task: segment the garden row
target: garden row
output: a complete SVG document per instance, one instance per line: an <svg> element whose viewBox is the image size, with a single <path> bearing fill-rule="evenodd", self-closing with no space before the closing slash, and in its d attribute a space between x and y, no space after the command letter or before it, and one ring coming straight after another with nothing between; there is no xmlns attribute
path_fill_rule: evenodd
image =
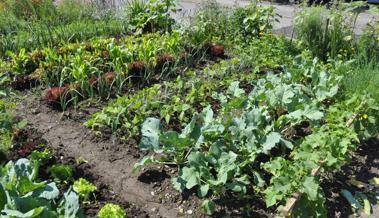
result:
<svg viewBox="0 0 379 218"><path fill-rule="evenodd" d="M115 32L92 31L90 26L83 30L83 37L69 37L70 32L63 29L69 26L88 22L96 26L98 21L89 15L71 20L50 21L53 27L64 31L41 30L41 36L45 37L47 31L49 38L38 40L29 46L23 38L27 24L40 25L48 21L38 17L15 24L19 29L14 33L7 28L0 29L5 43L10 43L7 49L11 49L0 62L0 84L14 92L35 89L40 90L46 102L63 110L77 107L80 100L92 99L110 100L103 109L89 117L84 125L93 131L95 135L116 137L126 141L138 141L141 154L149 154L134 165L137 172L151 165L174 166L177 170L172 181L173 188L182 193L195 192L203 201L201 206L205 214L212 215L220 209L219 203L228 198L249 204L257 199L264 200L267 211L281 210L289 198L297 195L292 207L283 210L295 217L326 217L325 195L320 186L320 178L323 173L336 171L351 158L359 143L377 134L379 108L374 89L354 89L352 78L362 79L359 83L378 81L376 64L379 59L379 25L375 23L367 29L361 38L355 38L344 13L335 7L330 10L318 7L305 8L296 19L297 40L282 38L271 34L274 12L272 7L261 7L254 3L245 8L225 9L212 2L208 3L197 13L188 26L176 24L169 13L176 8L174 2L152 0L145 2L135 1L127 7L128 33L135 34L126 36L120 20L110 15L108 22L115 22ZM9 157L14 151L24 158L10 162L0 169L0 209L2 215L13 217L80 217L83 202L92 201L96 187L83 178L75 178L71 168L58 162L51 165L52 154L43 146L16 145L27 124L9 113L9 104L1 101L0 109L1 151ZM30 7L39 15L45 13L62 14L63 9L46 3ZM103 207L98 216L125 217L125 212L114 204ZM251 216L250 206L244 205L242 215ZM364 68L371 77L364 78L359 72ZM7 100L11 95L4 89L0 93ZM23 14L12 14L20 19L29 13ZM45 172L41 166L50 166Z"/></svg>

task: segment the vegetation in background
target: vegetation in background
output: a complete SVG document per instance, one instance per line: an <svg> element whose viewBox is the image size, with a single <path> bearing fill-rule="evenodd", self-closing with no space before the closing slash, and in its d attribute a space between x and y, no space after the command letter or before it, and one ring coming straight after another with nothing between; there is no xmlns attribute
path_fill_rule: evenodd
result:
<svg viewBox="0 0 379 218"><path fill-rule="evenodd" d="M335 60L341 54L350 56L351 52L353 37L353 33L350 19L341 11L337 9L332 9L330 10L320 6L314 6L307 8L302 8L302 9L295 19L295 30L297 39L301 40L312 53L315 56L319 57L321 60L326 61L330 58Z"/></svg>
<svg viewBox="0 0 379 218"><path fill-rule="evenodd" d="M255 38L270 34L272 30L272 22L275 18L274 7L268 7L258 6L256 2L252 2L244 8L226 8L222 6L214 0L203 1L200 9L187 25L185 29L185 34L192 46L201 46L207 43L214 42L221 42L225 44L235 42L231 44L236 45L238 41L242 43L251 41Z"/></svg>
<svg viewBox="0 0 379 218"><path fill-rule="evenodd" d="M366 65L370 66L371 65L377 65L378 62L379 64L379 20L378 20L368 24L363 33L359 38L355 46L356 47L355 56L355 60L357 64L364 67Z"/></svg>
<svg viewBox="0 0 379 218"><path fill-rule="evenodd" d="M38 47L55 46L67 42L72 42L81 41L101 36L108 36L125 35L128 31L125 21L117 17L110 11L104 14L99 12L100 9L89 3L82 0L62 0L58 5L53 4L51 0L42 0L38 1L26 0L17 1L13 0L8 0L0 5L0 33L1 37L0 44L0 57L5 55L7 50L14 51L19 51L22 47L29 51Z"/></svg>
<svg viewBox="0 0 379 218"><path fill-rule="evenodd" d="M171 17L171 13L176 12L176 5L174 0L132 0L126 7L126 18L132 29L137 32L141 32L145 33L148 32L167 31L171 30L175 22L175 20Z"/></svg>
<svg viewBox="0 0 379 218"><path fill-rule="evenodd" d="M378 102L379 102L379 91L378 87L379 81L379 69L378 62L372 62L367 65L363 66L358 65L357 67L354 67L348 71L346 77L344 81L344 86L346 90L347 91L351 93L361 93L359 94L369 93Z"/></svg>

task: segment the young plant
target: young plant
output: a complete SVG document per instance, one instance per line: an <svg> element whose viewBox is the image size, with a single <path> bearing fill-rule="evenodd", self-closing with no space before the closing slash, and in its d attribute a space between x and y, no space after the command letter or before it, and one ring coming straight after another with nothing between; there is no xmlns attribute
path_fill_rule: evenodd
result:
<svg viewBox="0 0 379 218"><path fill-rule="evenodd" d="M97 191L97 187L85 179L84 178L80 178L80 179L75 181L73 185L73 189L80 197L84 201L89 201L91 197L93 197L96 191Z"/></svg>
<svg viewBox="0 0 379 218"><path fill-rule="evenodd" d="M125 218L126 216L125 210L118 205L113 204L109 203L107 203L107 204L103 206L97 214L99 218Z"/></svg>
<svg viewBox="0 0 379 218"><path fill-rule="evenodd" d="M73 173L72 168L66 165L62 164L55 164L57 165L52 165L48 170L48 171L53 179L57 182L65 182L65 183L69 182L73 180Z"/></svg>

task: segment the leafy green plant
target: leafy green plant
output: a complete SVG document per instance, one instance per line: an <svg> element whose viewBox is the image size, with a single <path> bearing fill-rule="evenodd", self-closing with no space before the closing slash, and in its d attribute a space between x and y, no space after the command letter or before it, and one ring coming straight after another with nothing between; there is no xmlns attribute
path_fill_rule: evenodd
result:
<svg viewBox="0 0 379 218"><path fill-rule="evenodd" d="M114 204L108 203L102 207L98 213L98 217L101 218L122 218L126 217L126 213L125 213L124 209L123 209L119 206Z"/></svg>
<svg viewBox="0 0 379 218"><path fill-rule="evenodd" d="M0 100L0 152L3 153L7 153L13 146L13 140L15 136L16 138L18 132L28 124L25 120L17 121L13 114L9 111L12 107L12 105L2 100Z"/></svg>
<svg viewBox="0 0 379 218"><path fill-rule="evenodd" d="M73 189L80 197L82 199L85 201L91 200L90 199L91 197L95 195L93 194L97 191L97 187L85 179L84 178L80 178L80 179L75 181L73 185Z"/></svg>
<svg viewBox="0 0 379 218"><path fill-rule="evenodd" d="M79 198L75 192L73 192L71 188L64 194L62 198L59 198L59 191L54 182L42 181L37 181L37 174L38 170L36 165L26 159L20 159L14 163L15 162L8 162L0 171L0 209L2 216L11 217L39 217L43 218L60 217L84 217L79 205Z"/></svg>
<svg viewBox="0 0 379 218"><path fill-rule="evenodd" d="M35 150L29 155L29 159L34 162L40 164L38 165L43 165L47 163L47 162L53 158L53 155L50 149L49 148L45 148L43 151L39 151Z"/></svg>
<svg viewBox="0 0 379 218"><path fill-rule="evenodd" d="M69 182L73 180L73 173L72 168L66 165L62 164L56 164L49 167L48 171L53 179L57 182Z"/></svg>
<svg viewBox="0 0 379 218"><path fill-rule="evenodd" d="M171 0L146 0L140 1L136 0L132 0L127 6L126 11L126 15L129 23L134 30L139 31L146 32L167 31L171 29L175 22L175 20L171 17L170 13L175 11L175 1Z"/></svg>
<svg viewBox="0 0 379 218"><path fill-rule="evenodd" d="M142 138L139 148L155 153L155 155L145 157L134 166L136 170L148 164L162 164L177 165L179 169L178 176L172 180L174 188L181 192L191 189L197 191L199 197L212 199L232 193L240 198L246 197L247 192L253 185L258 193L264 194L267 207L277 206L298 189L304 196L301 201L306 202L303 206L312 205L319 215L325 214L323 194L316 179L310 174L321 163L323 171L332 171L348 161L360 138L365 138L372 135L371 128L376 125L375 116L378 108L369 96L342 97L338 95L341 80L341 76L324 71L326 66L315 59L293 67L294 73L285 72L281 74L269 73L253 82L254 89L247 95L237 81L230 82L228 88L214 95L221 107L216 115L209 105L199 114L195 113L191 120L180 132L171 130L165 131L159 119L147 118L141 128ZM214 210L214 203L208 199L203 204L204 212L211 214ZM300 137L296 136L300 125L306 123L311 131ZM352 126L344 124L353 117ZM261 162L262 158L266 159L270 161ZM365 119L356 119L365 115Z"/></svg>
<svg viewBox="0 0 379 218"><path fill-rule="evenodd" d="M272 29L272 25L275 17L274 8L272 7L266 7L258 6L257 2L252 2L246 7L236 9L231 18L232 25L234 33L236 37L241 37L243 41L249 41L253 38L256 38L263 35L271 33Z"/></svg>

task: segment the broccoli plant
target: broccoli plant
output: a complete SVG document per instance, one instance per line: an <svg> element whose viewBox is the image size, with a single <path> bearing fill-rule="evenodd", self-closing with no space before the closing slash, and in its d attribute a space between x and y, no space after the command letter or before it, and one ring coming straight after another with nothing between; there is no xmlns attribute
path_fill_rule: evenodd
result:
<svg viewBox="0 0 379 218"><path fill-rule="evenodd" d="M0 209L1 217L37 217L41 218L62 217L73 218L84 217L79 205L79 197L71 188L65 193L62 198L59 198L59 190L54 182L44 181L37 181L38 166L27 159L20 159L14 163L11 161L7 163L4 167L0 167Z"/></svg>

